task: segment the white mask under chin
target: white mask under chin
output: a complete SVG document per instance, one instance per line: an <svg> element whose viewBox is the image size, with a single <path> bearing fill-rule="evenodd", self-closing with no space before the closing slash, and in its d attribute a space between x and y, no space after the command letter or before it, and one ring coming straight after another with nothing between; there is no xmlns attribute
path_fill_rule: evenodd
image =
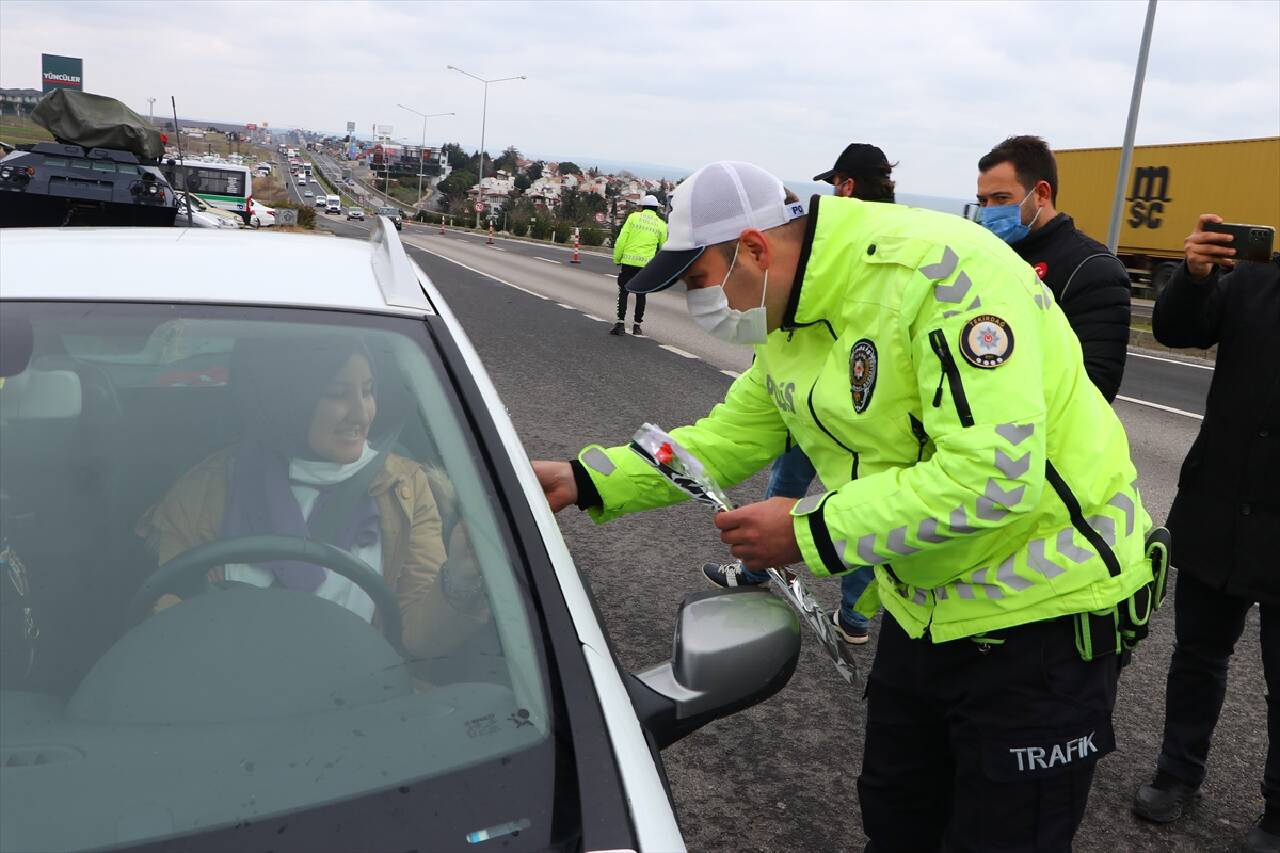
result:
<svg viewBox="0 0 1280 853"><path fill-rule="evenodd" d="M686 302L691 319L708 334L726 342L743 345L765 344L768 335L767 314L764 304L768 283L768 270L765 271L761 305L744 311L729 306L724 286L736 263L737 251L736 246L734 257L722 283L717 286L686 290Z"/></svg>

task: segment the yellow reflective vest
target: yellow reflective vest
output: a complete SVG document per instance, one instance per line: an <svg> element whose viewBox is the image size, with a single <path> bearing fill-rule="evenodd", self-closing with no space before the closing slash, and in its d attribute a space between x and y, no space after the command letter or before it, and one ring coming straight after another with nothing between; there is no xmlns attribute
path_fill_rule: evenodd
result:
<svg viewBox="0 0 1280 853"><path fill-rule="evenodd" d="M783 326L756 348L756 360L708 417L672 432L726 487L743 481L780 455L790 434L814 462L825 491L799 501L793 510L795 534L806 565L817 575L840 574L874 565L877 581L858 604L866 612L881 603L911 636L941 642L1044 619L1110 608L1152 579L1143 541L1151 525L1138 493L1136 473L1121 422L1085 373L1080 346L1064 315L1032 269L988 230L950 214L823 196L813 200L802 252ZM626 447L591 447L579 455L603 502L592 514L597 521L676 502L684 497Z"/></svg>
<svg viewBox="0 0 1280 853"><path fill-rule="evenodd" d="M652 209L646 208L629 214L625 221L613 250L614 264L638 267L643 267L653 258L667 238L667 225Z"/></svg>

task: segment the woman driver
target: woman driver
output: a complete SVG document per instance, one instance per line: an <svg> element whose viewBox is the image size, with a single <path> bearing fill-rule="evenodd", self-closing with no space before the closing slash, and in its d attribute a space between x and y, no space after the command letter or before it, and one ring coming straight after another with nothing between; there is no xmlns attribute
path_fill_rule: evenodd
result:
<svg viewBox="0 0 1280 853"><path fill-rule="evenodd" d="M441 517L426 471L414 461L392 453L380 454L368 444L368 433L377 410L372 359L360 339L337 334L322 341L240 341L234 354L231 383L245 414L246 434L239 445L215 453L180 478L157 505L145 514L136 529L163 563L195 546L218 540L265 534L315 538L307 524L329 500L338 500L342 485L372 464L381 469L363 474L368 493L345 497L350 509L340 518L328 540L367 563L398 596L403 621L405 649L415 657L444 654L480 622L479 579L473 559L460 555L447 566ZM262 587L277 585L327 598L368 621L375 620L374 603L356 583L325 568L296 561L282 560L252 565L234 564L210 571L210 579L238 581ZM466 549L460 524L449 539ZM175 596L164 596L160 608L176 602ZM463 602L452 590L465 589Z"/></svg>

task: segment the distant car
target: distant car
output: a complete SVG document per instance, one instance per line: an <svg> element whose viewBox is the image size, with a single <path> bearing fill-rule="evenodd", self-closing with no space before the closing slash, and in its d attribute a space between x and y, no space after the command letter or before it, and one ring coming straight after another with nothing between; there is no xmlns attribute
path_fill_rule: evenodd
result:
<svg viewBox="0 0 1280 853"><path fill-rule="evenodd" d="M274 209L263 204L255 201L252 206L250 226L255 228L262 227L270 227L276 225L276 218Z"/></svg>
<svg viewBox="0 0 1280 853"><path fill-rule="evenodd" d="M389 206L380 207L375 210L375 215L380 216L384 216L391 220L396 230L402 230L403 218L401 211L397 208Z"/></svg>
<svg viewBox="0 0 1280 853"><path fill-rule="evenodd" d="M365 221L365 214L362 208L349 208L347 215L347 220L356 220Z"/></svg>
<svg viewBox="0 0 1280 853"><path fill-rule="evenodd" d="M238 215L209 204L199 197L191 193L179 192L177 196L179 208L179 220L175 220L176 224L185 224L184 220L186 216L186 206L189 201L195 214L192 224L196 224L195 219L214 223L212 227L228 228L232 229L245 227L243 221Z"/></svg>
<svg viewBox="0 0 1280 853"><path fill-rule="evenodd" d="M222 218L212 215L200 206L192 205L189 214L186 197L181 194L177 194L177 214L173 224L178 227L213 228L224 228L229 227Z"/></svg>
<svg viewBox="0 0 1280 853"><path fill-rule="evenodd" d="M327 207L327 201L325 196L321 195L319 196L315 196L314 201L314 205L318 210L326 211Z"/></svg>
<svg viewBox="0 0 1280 853"><path fill-rule="evenodd" d="M315 197L314 192L308 189L303 192L304 197L311 198Z"/></svg>

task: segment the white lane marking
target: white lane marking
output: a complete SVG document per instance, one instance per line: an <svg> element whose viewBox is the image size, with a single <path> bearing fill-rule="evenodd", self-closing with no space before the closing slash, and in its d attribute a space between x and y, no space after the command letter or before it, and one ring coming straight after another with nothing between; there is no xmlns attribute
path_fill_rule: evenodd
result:
<svg viewBox="0 0 1280 853"><path fill-rule="evenodd" d="M602 274L606 277L616 279L619 277L618 274Z"/></svg>
<svg viewBox="0 0 1280 853"><path fill-rule="evenodd" d="M447 256L423 247L413 243L408 243L411 247L430 255L450 262L467 270L523 292L545 301L549 298L540 293L528 289L501 278L477 269Z"/></svg>
<svg viewBox="0 0 1280 853"><path fill-rule="evenodd" d="M561 264L559 260L550 259L538 256L534 256L534 259L549 263L557 264Z"/></svg>
<svg viewBox="0 0 1280 853"><path fill-rule="evenodd" d="M578 310L576 306L558 302L555 302L558 306L566 309L576 311Z"/></svg>
<svg viewBox="0 0 1280 853"><path fill-rule="evenodd" d="M502 252L506 252L507 250L503 248L496 245L491 245L491 246L494 250Z"/></svg>
<svg viewBox="0 0 1280 853"><path fill-rule="evenodd" d="M1127 402L1145 406L1194 419L1203 420L1203 415L1190 412L1166 405L1133 398L1121 395L1117 395L1117 399Z"/></svg>
<svg viewBox="0 0 1280 853"><path fill-rule="evenodd" d="M588 313L583 313L582 316L588 319L598 322L610 323L611 321L605 319Z"/></svg>
<svg viewBox="0 0 1280 853"><path fill-rule="evenodd" d="M682 349L666 344L659 344L659 348L673 353L680 356L688 359L699 360L699 357Z"/></svg>
<svg viewBox="0 0 1280 853"><path fill-rule="evenodd" d="M1146 354L1128 350L1127 354L1134 357L1147 359L1199 369L1213 371L1215 366L1191 363L1164 357Z"/></svg>
<svg viewBox="0 0 1280 853"><path fill-rule="evenodd" d="M739 378L741 374L730 370L720 370L721 373L725 375L734 379Z"/></svg>

